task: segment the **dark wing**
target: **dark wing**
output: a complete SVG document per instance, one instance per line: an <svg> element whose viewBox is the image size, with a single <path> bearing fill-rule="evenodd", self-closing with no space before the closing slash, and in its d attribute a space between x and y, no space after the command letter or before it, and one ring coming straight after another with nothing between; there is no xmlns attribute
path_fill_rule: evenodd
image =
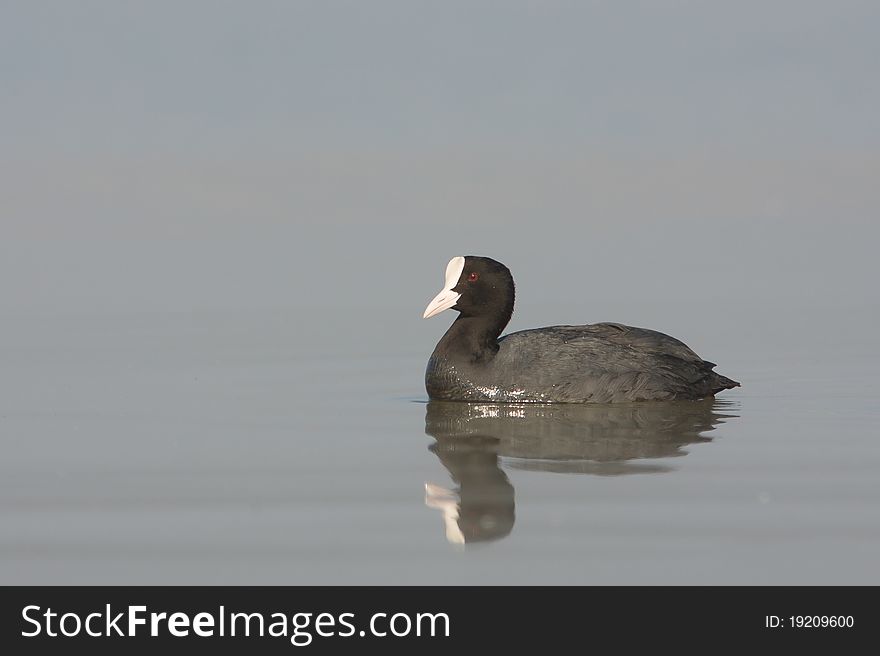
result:
<svg viewBox="0 0 880 656"><path fill-rule="evenodd" d="M613 323L601 323L581 326L556 326L510 334L500 341L499 362L507 360L514 364L509 370L519 371L524 385L544 389L550 386L557 400L581 400L595 402L653 400L684 398L702 398L736 384L711 371L714 365L702 359L681 341L660 332Z"/></svg>

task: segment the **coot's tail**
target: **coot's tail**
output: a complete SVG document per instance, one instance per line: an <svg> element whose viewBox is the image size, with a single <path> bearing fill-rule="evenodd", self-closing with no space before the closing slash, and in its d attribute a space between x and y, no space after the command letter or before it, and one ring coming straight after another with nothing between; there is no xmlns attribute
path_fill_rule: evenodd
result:
<svg viewBox="0 0 880 656"><path fill-rule="evenodd" d="M742 386L739 382L738 382L714 372L711 372L710 386L711 392L713 395L724 390Z"/></svg>

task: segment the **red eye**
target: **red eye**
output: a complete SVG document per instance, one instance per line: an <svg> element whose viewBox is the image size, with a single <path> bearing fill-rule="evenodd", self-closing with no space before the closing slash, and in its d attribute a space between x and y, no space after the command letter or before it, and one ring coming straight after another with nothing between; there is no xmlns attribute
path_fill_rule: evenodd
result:
<svg viewBox="0 0 880 656"><path fill-rule="evenodd" d="M467 280L470 282L474 282L478 280L478 276L479 277L477 272L471 272L468 276Z"/></svg>

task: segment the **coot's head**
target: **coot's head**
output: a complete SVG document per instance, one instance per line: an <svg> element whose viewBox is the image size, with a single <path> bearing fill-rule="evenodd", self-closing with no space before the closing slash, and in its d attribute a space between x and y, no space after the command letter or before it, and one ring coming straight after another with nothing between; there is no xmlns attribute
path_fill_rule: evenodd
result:
<svg viewBox="0 0 880 656"><path fill-rule="evenodd" d="M506 325L512 315L515 292L513 278L508 268L499 262L490 258L475 256L459 256L451 259L446 268L444 287L428 305L423 315L424 318L432 317L447 309L453 309L468 317L487 317Z"/></svg>

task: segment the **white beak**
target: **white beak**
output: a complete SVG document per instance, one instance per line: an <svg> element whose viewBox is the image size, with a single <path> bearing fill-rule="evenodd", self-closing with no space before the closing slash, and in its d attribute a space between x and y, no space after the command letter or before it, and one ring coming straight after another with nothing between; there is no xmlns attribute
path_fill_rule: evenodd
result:
<svg viewBox="0 0 880 656"><path fill-rule="evenodd" d="M428 305L423 315L423 318L430 318L455 305L462 295L452 290L457 285L465 264L465 257L458 256L451 259L446 268L445 281L444 287Z"/></svg>

